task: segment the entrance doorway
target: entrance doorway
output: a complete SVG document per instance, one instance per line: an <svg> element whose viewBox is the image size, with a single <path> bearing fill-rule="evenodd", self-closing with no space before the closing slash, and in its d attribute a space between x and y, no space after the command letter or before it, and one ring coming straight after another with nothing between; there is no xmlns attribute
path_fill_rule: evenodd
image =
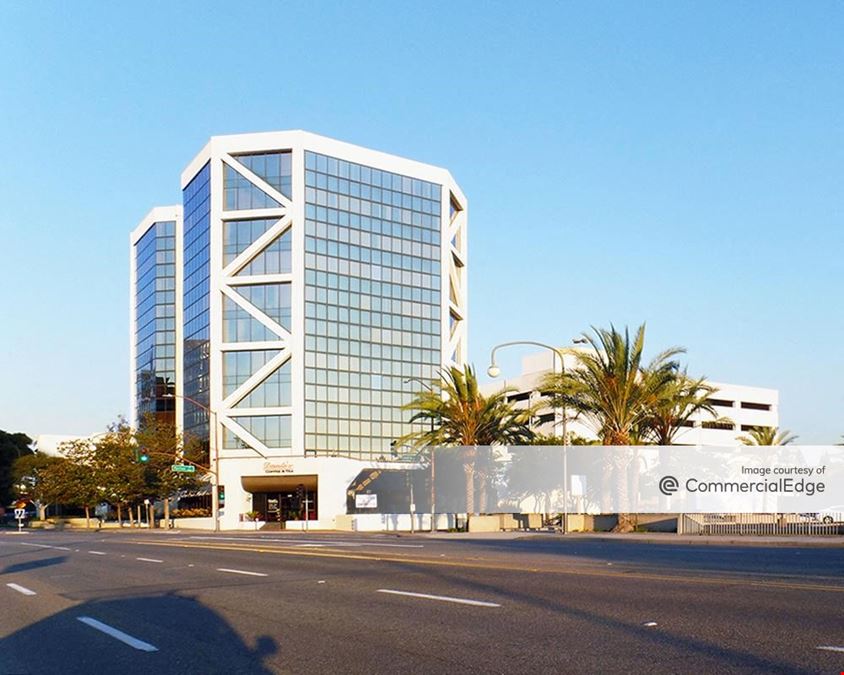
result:
<svg viewBox="0 0 844 675"><path fill-rule="evenodd" d="M317 519L317 491L304 487L290 491L255 492L252 497L253 510L261 514L261 519L268 523L281 523L293 520L304 520L313 521Z"/></svg>
<svg viewBox="0 0 844 675"><path fill-rule="evenodd" d="M316 475L284 475L280 476L243 476L241 480L244 489L252 493L252 510L260 514L259 518L269 524L276 524L280 526L289 521L314 521L318 519L318 495Z"/></svg>

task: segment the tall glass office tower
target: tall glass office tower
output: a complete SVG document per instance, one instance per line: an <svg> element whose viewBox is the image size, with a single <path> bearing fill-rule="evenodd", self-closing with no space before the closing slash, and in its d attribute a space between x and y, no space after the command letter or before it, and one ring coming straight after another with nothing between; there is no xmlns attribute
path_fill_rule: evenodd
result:
<svg viewBox="0 0 844 675"><path fill-rule="evenodd" d="M132 419L139 423L149 414L168 422L175 422L178 341L177 312L177 245L181 232L181 206L153 209L131 235L130 242L131 293L130 298L130 371L131 393L134 403L131 412Z"/></svg>
<svg viewBox="0 0 844 675"><path fill-rule="evenodd" d="M331 526L332 518L346 511L346 487L361 470L398 459L395 441L410 430L409 413L401 409L421 387L437 379L440 369L466 360L466 199L447 170L300 131L213 137L182 173L183 223L177 236L179 289L177 294L179 368L174 383L178 417L184 431L205 439L219 460L219 477L226 494L223 526L232 527L251 509L289 522L307 518Z"/></svg>

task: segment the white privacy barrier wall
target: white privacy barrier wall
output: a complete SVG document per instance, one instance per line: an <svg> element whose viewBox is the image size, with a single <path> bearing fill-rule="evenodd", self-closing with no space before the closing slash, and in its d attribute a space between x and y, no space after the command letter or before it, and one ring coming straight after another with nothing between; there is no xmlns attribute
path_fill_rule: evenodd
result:
<svg viewBox="0 0 844 675"><path fill-rule="evenodd" d="M381 513L389 503L395 511L449 513L678 513L802 513L825 522L844 522L844 446L821 446L719 447L711 446L482 446L426 449L406 460L415 466L383 487L373 484L364 491L378 495L376 499L357 499L363 508L351 511L365 514L368 504Z"/></svg>

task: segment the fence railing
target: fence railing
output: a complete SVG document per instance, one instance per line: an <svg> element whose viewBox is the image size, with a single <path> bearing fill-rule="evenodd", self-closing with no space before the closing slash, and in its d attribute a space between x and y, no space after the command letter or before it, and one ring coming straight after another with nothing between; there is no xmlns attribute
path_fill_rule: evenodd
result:
<svg viewBox="0 0 844 675"><path fill-rule="evenodd" d="M844 535L844 523L824 523L812 514L705 513L686 514L678 515L678 534L695 535Z"/></svg>

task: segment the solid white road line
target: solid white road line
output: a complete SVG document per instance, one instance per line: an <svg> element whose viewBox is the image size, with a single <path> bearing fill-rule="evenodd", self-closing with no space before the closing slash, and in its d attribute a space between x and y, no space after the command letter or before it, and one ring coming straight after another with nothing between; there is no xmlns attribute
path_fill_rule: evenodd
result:
<svg viewBox="0 0 844 675"><path fill-rule="evenodd" d="M87 552L95 555L108 555L104 552L103 552L91 550Z"/></svg>
<svg viewBox="0 0 844 675"><path fill-rule="evenodd" d="M444 596L433 595L411 592L402 591L387 589L378 589L377 592L411 597L463 604L486 607L500 607L500 604L482 601Z"/></svg>
<svg viewBox="0 0 844 675"><path fill-rule="evenodd" d="M119 630L90 617L76 617L81 622L114 638L138 650L148 652L153 652L158 651L157 647L133 637Z"/></svg>
<svg viewBox="0 0 844 675"><path fill-rule="evenodd" d="M819 646L815 649L821 650L837 652L844 652L844 646Z"/></svg>
<svg viewBox="0 0 844 675"><path fill-rule="evenodd" d="M163 561L164 560L141 557L137 557L136 560L145 562L158 563L163 563Z"/></svg>
<svg viewBox="0 0 844 675"><path fill-rule="evenodd" d="M225 568L217 568L217 571L237 574L262 577L267 577L269 574L241 570Z"/></svg>
<svg viewBox="0 0 844 675"><path fill-rule="evenodd" d="M24 595L31 596L36 595L36 592L24 587L14 583L7 583L6 585L10 588Z"/></svg>

